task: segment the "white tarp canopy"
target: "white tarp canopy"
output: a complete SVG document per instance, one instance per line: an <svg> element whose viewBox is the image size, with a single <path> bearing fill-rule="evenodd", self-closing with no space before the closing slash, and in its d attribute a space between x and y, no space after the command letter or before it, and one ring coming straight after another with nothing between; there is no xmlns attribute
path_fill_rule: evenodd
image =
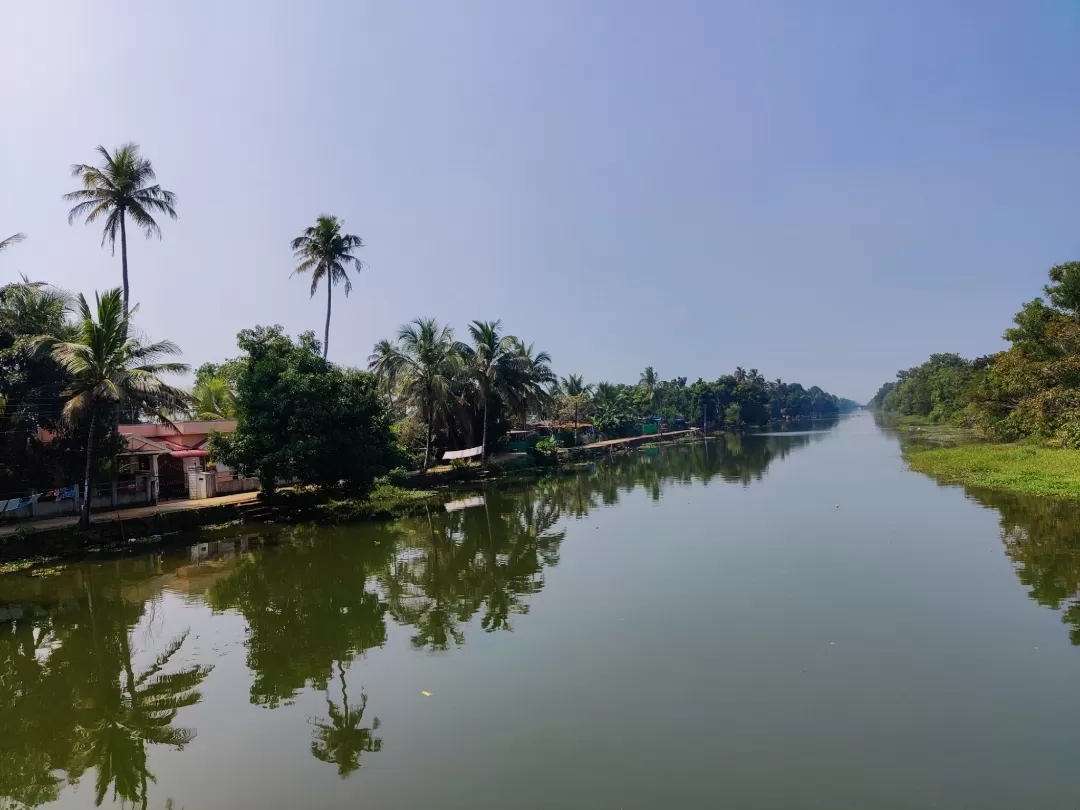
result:
<svg viewBox="0 0 1080 810"><path fill-rule="evenodd" d="M486 505L485 496L481 495L465 499L445 503L444 507L447 512L451 512L473 507Z"/></svg>
<svg viewBox="0 0 1080 810"><path fill-rule="evenodd" d="M441 460L448 461L458 459L477 457L482 455L483 450L482 446L475 447L462 450L446 451Z"/></svg>

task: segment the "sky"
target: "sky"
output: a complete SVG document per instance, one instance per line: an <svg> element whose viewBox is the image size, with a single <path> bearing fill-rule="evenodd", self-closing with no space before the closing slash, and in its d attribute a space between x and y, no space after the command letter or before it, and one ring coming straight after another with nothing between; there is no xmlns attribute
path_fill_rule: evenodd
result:
<svg viewBox="0 0 1080 810"><path fill-rule="evenodd" d="M4 8L4 46L0 54L0 237L22 230L29 239L0 255L0 284L21 273L88 295L121 284L120 256L100 247L100 227L66 224L71 163L95 161L95 146L139 142L164 187L178 194L178 221L162 220L163 241L129 238L131 285L141 331L178 342L192 366L236 355L235 333L256 324L280 324L291 334L324 328L325 295L309 298L309 280L293 276L289 242L324 212L336 215L366 244L350 298L336 291L329 358L345 365L364 365L374 343L417 316L433 316L463 332L470 319L501 319L506 330L552 353L556 372L630 383L649 364L663 377L714 378L738 365L865 402L892 375L940 350L978 356L1004 348L1000 336L1021 303L1039 294L1048 268L1080 255L1080 0L689 2L606 0L361 2L341 0L154 3L10 2Z"/></svg>

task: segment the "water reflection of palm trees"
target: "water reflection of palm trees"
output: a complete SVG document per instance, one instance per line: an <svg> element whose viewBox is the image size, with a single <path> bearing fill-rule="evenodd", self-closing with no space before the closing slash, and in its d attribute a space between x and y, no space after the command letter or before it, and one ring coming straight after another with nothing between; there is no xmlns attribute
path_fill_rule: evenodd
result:
<svg viewBox="0 0 1080 810"><path fill-rule="evenodd" d="M814 436L732 437L703 446L668 446L603 460L588 470L567 471L532 484L487 489L481 505L452 512L438 509L396 522L329 529L304 527L287 530L272 548L234 558L231 569L221 569L204 593L212 609L237 611L246 621L246 661L252 673L249 701L272 709L289 703L305 688L326 693L326 716L312 721L310 754L335 765L343 778L359 768L362 754L381 751L380 722L368 714L368 695L350 700L345 670L359 656L387 642L386 617L410 629L415 648L444 651L465 643L471 626L488 633L511 631L545 586L547 570L557 565L570 518L581 518L639 488L658 499L671 484L719 481L747 485L760 478L768 466ZM23 604L0 607L0 802L33 807L57 799L65 778L73 782L95 769L95 801L102 804L110 793L121 802L145 807L149 782L148 746L183 748L195 734L178 723L185 708L195 704L209 668L179 664L187 635L176 637L145 670L134 666L131 639L156 594L148 582L160 583L169 574L164 556L154 554L109 564L77 568L59 577L34 581Z"/></svg>
<svg viewBox="0 0 1080 810"><path fill-rule="evenodd" d="M5 608L13 617L0 637L0 721L5 736L0 767L0 795L18 806L33 807L57 798L63 772L67 781L76 782L90 767L95 770L95 805L100 805L111 790L114 800L145 808L148 782L154 779L147 766L147 745L161 745L180 749L195 736L194 730L173 726L180 710L201 700L197 689L211 668L193 665L169 671L186 638L186 632L174 639L148 668L136 674L130 636L144 615L146 603L129 601L122 596L118 565L88 569L62 602L44 605L29 603Z"/></svg>
<svg viewBox="0 0 1080 810"><path fill-rule="evenodd" d="M360 767L360 758L363 753L378 752L382 747L382 740L373 734L381 726L378 717L372 718L370 727L361 726L368 699L362 690L359 705L349 704L344 668L339 660L337 664L341 696L340 709L331 699L328 687L326 691L326 700L329 722L313 721L315 728L311 749L313 756L321 761L336 764L339 776L344 778Z"/></svg>

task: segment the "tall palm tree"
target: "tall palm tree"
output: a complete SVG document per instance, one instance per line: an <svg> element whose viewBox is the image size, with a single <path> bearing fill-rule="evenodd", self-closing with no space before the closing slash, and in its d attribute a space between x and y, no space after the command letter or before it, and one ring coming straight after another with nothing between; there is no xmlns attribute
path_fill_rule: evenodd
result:
<svg viewBox="0 0 1080 810"><path fill-rule="evenodd" d="M64 200L76 203L69 213L68 224L85 215L85 224L91 224L104 216L102 247L108 240L115 255L116 231L120 233L122 260L123 302L125 310L129 308L129 286L126 229L126 219L129 215L134 224L145 231L147 239L154 235L161 239L161 229L153 217L153 213L164 214L176 220L176 195L155 183L156 176L151 162L140 155L140 147L129 141L110 153L104 146L98 145L97 150L103 160L100 166L72 164L72 176L81 179L83 188L64 195Z"/></svg>
<svg viewBox="0 0 1080 810"><path fill-rule="evenodd" d="M345 778L359 767L362 753L376 752L382 750L382 740L373 734L381 725L379 718L373 717L369 728L361 726L368 699L362 690L360 705L349 705L344 671L341 661L336 661L343 706L339 709L330 699L328 684L326 696L327 710L330 722L315 722L315 737L311 744L311 753L321 761L336 764L340 778Z"/></svg>
<svg viewBox="0 0 1080 810"><path fill-rule="evenodd" d="M455 340L453 330L448 326L440 326L435 319L420 318L400 328L397 343L385 362L387 373L393 374L401 383L401 391L407 402L418 410L428 428L423 467L426 471L429 464L434 421L451 398L453 385L466 369L464 355L468 348Z"/></svg>
<svg viewBox="0 0 1080 810"><path fill-rule="evenodd" d="M513 393L513 397L521 412L521 428L525 430L529 408L538 413L548 408L552 400L552 391L558 381L550 366L551 356L545 351L536 352L532 343L526 345L523 341L515 339L513 347L513 358L517 367L517 378Z"/></svg>
<svg viewBox="0 0 1080 810"><path fill-rule="evenodd" d="M22 233L17 233L4 239L0 240L0 253L12 245L22 241L27 237Z"/></svg>
<svg viewBox="0 0 1080 810"><path fill-rule="evenodd" d="M158 358L180 354L179 348L169 341L146 344L129 335L130 319L137 307L127 310L123 305L120 288L96 296L96 318L82 293L78 298L78 320L72 338L42 337L36 341L37 351L50 354L72 379L63 396L68 398L63 408L62 419L69 424L87 424L87 436L83 502L80 527L89 528L91 493L91 475L94 458L96 430L105 407L137 407L165 419L164 414L185 408L190 402L190 395L165 383L159 375L167 373L185 373L190 369L185 363L157 362Z"/></svg>
<svg viewBox="0 0 1080 810"><path fill-rule="evenodd" d="M483 321L475 320L468 327L472 342L466 354L466 359L477 386L484 415L481 459L486 460L490 397L494 394L509 392L518 372L513 353L517 339L512 336L505 336L500 333L501 321Z"/></svg>
<svg viewBox="0 0 1080 810"><path fill-rule="evenodd" d="M327 310L322 357L327 358L332 304L332 289L335 284L343 283L346 297L351 292L352 284L347 272L350 266L357 272L363 268L363 263L353 252L364 246L362 239L357 236L340 232L344 221L327 214L320 214L314 226L306 228L302 235L292 240L291 247L298 262L293 274L303 274L310 271L312 275L310 294L313 298L320 280L327 279Z"/></svg>

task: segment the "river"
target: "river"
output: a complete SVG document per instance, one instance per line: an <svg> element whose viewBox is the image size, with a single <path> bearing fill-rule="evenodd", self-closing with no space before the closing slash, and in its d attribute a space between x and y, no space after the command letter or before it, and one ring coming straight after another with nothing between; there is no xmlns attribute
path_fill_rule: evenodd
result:
<svg viewBox="0 0 1080 810"><path fill-rule="evenodd" d="M945 487L904 467L898 438L859 414L817 429L649 449L541 482L490 488L404 520L335 528L232 529L195 538L192 545L0 576L0 807L85 808L125 803L162 810L345 808L472 810L536 808L1075 808L1080 794L1080 620L1080 512L1075 505Z"/></svg>

